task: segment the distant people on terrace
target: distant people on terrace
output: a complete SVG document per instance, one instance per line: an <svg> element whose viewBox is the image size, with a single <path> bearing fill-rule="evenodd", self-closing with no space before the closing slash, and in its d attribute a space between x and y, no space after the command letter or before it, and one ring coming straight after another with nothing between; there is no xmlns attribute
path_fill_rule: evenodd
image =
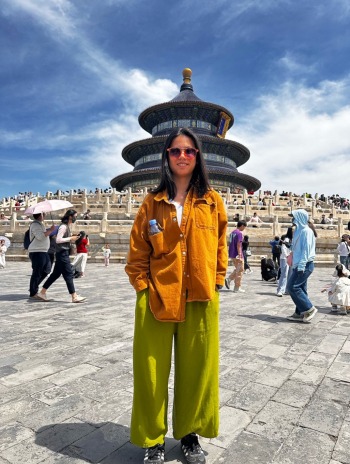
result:
<svg viewBox="0 0 350 464"><path fill-rule="evenodd" d="M251 217L247 223L247 225L250 225L255 228L260 226L263 222L256 212L254 212L252 217Z"/></svg>

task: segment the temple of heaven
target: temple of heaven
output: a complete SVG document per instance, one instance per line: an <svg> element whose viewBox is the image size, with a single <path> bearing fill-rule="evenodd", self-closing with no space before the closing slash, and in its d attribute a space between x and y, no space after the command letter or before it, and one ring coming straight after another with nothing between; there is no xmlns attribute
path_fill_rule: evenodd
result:
<svg viewBox="0 0 350 464"><path fill-rule="evenodd" d="M235 141L225 139L226 131L233 126L234 118L232 113L225 108L213 103L206 102L197 97L193 90L191 82L192 71L187 67L183 72L183 82L179 94L171 101L159 104L148 108L139 115L139 124L146 131L150 133L152 137L129 144L122 150L122 158L134 167L133 171L117 176L111 180L111 186L120 191L130 187L131 189L152 188L158 184L160 176L161 155L166 137L176 127L187 127L192 129L200 139L202 146L202 151L207 165L211 186L217 190L225 191L229 188L231 192L244 190L255 191L259 189L261 185L259 180L251 176L238 172L237 168L247 162L250 156L249 149Z"/></svg>

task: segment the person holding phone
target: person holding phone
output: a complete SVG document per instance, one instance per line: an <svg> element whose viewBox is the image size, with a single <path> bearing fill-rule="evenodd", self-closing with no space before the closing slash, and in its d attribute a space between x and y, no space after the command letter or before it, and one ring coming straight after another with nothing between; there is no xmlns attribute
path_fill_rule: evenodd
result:
<svg viewBox="0 0 350 464"><path fill-rule="evenodd" d="M80 235L71 235L71 226L76 221L77 213L74 209L69 209L62 218L61 223L57 231L56 244L56 262L53 271L44 284L39 294L41 299L47 301L46 293L49 287L62 275L66 283L68 291L72 299L72 303L82 303L87 298L77 295L75 290L72 267L69 259L71 245L77 241Z"/></svg>

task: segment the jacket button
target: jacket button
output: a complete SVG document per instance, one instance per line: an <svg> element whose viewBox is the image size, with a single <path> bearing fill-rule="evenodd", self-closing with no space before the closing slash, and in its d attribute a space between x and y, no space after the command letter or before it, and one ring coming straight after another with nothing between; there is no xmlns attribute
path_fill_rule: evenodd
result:
<svg viewBox="0 0 350 464"><path fill-rule="evenodd" d="M183 234L180 234L181 239L183 236Z"/></svg>
<svg viewBox="0 0 350 464"><path fill-rule="evenodd" d="M177 218L174 217L173 220L174 222L177 221Z"/></svg>
<svg viewBox="0 0 350 464"><path fill-rule="evenodd" d="M186 252L185 251L181 254L186 255Z"/></svg>

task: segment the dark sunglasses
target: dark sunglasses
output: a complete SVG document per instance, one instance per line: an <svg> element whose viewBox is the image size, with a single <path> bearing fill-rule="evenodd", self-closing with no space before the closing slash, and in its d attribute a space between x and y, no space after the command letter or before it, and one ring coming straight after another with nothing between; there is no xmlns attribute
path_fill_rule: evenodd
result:
<svg viewBox="0 0 350 464"><path fill-rule="evenodd" d="M199 150L194 148L180 148L175 147L171 148L166 149L169 153L169 155L175 158L179 158L182 153L184 154L186 158L191 159L193 159L196 155Z"/></svg>

